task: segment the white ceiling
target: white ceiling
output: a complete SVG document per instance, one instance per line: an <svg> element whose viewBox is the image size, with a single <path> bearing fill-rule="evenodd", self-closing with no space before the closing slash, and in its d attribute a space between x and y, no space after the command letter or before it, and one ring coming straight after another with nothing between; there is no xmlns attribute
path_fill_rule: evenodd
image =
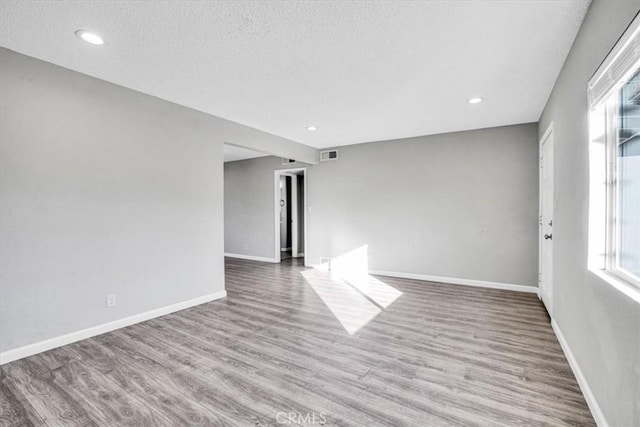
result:
<svg viewBox="0 0 640 427"><path fill-rule="evenodd" d="M268 156L268 154L261 153L256 151L228 144L224 144L224 162L228 162Z"/></svg>
<svg viewBox="0 0 640 427"><path fill-rule="evenodd" d="M252 2L170 1L1 1L0 45L16 51L146 93L316 147L322 147L537 121L588 7L589 0L558 0L378 2L314 1L287 2L269 1ZM73 35L77 29L90 29L102 35L107 43L101 47L86 45ZM472 106L465 102L470 96L483 96L487 102ZM315 132L306 131L308 124L320 128Z"/></svg>

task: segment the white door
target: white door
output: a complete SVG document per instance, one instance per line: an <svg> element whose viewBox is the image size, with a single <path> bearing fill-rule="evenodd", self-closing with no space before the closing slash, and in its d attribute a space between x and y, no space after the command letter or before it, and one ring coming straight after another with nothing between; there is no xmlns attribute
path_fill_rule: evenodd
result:
<svg viewBox="0 0 640 427"><path fill-rule="evenodd" d="M553 130L551 126L541 140L540 157L540 259L539 285L540 287L540 296L548 311L551 317L553 317L553 220L555 203L554 194L554 147Z"/></svg>

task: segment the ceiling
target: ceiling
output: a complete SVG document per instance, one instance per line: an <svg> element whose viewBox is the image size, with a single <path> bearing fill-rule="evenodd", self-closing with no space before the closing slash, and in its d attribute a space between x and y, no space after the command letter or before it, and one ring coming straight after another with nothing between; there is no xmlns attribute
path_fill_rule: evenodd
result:
<svg viewBox="0 0 640 427"><path fill-rule="evenodd" d="M0 42L1 46L77 71L312 146L324 147L537 121L589 5L589 0L440 1L406 2L262 1L258 2L164 1L0 1ZM94 31L105 38L105 44L99 47L86 44L73 35L78 28ZM483 104L469 105L466 101L473 96L485 97ZM310 124L319 128L313 133L306 129Z"/></svg>
<svg viewBox="0 0 640 427"><path fill-rule="evenodd" d="M268 156L268 154L262 153L249 149L228 144L224 144L224 150L223 148L224 156L224 162L228 162Z"/></svg>

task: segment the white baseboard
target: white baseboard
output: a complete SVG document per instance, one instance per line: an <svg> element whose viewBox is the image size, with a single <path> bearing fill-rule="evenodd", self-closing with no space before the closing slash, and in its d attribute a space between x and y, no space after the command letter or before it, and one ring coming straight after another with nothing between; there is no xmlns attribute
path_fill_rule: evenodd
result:
<svg viewBox="0 0 640 427"><path fill-rule="evenodd" d="M256 261L274 263L278 263L279 261L274 258L261 257L248 255L229 253L224 253L225 258L226 257L235 258Z"/></svg>
<svg viewBox="0 0 640 427"><path fill-rule="evenodd" d="M75 342L118 329L155 318L188 308L205 303L226 297L226 290L218 292L145 312L81 330L14 349L0 353L0 365L33 355Z"/></svg>
<svg viewBox="0 0 640 427"><path fill-rule="evenodd" d="M552 319L551 324L569 364L574 374L594 419L598 427L608 427L609 425L606 420L603 413L598 404L572 352L555 319Z"/></svg>
<svg viewBox="0 0 640 427"><path fill-rule="evenodd" d="M456 278L429 275L409 273L393 272L388 271L370 270L369 273L373 275L412 279L419 280L452 284L507 290L532 293L537 293L539 289L535 286L530 286L495 282Z"/></svg>
<svg viewBox="0 0 640 427"><path fill-rule="evenodd" d="M292 250L292 248L290 247L286 248L281 248L281 252L282 250L283 252Z"/></svg>

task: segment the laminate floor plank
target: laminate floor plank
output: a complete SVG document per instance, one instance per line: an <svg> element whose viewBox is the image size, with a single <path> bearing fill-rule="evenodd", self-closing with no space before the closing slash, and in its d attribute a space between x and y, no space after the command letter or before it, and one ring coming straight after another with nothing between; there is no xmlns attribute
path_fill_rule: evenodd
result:
<svg viewBox="0 0 640 427"><path fill-rule="evenodd" d="M126 393L135 397L144 405L154 408L162 408L162 412L170 421L174 425L205 426L227 423L232 424L213 410L184 397L182 393L167 382L158 377L158 366L148 359L139 359L126 350L120 351L104 344L97 345L87 344L79 348L77 352L81 357L122 388Z"/></svg>
<svg viewBox="0 0 640 427"><path fill-rule="evenodd" d="M30 412L24 401L33 408L32 417L28 421L35 425L98 426L98 421L91 413L89 408L85 407L76 399L54 381L53 372L39 369L36 356L22 360L18 363L12 363L2 367L4 376L3 382L14 395L21 395L23 402L19 410L23 410L26 415Z"/></svg>
<svg viewBox="0 0 640 427"><path fill-rule="evenodd" d="M521 425L594 426L594 422L551 326L546 311L535 295L507 291L376 276L352 276L345 278L303 267L301 259L288 259L279 264L225 259L227 297L0 366L0 426L156 426L272 426L291 419L293 425L318 423L334 426L382 426Z"/></svg>
<svg viewBox="0 0 640 427"><path fill-rule="evenodd" d="M34 422L38 424L43 424L44 420L38 416L33 408L28 402L23 399L21 400L11 391L10 391L8 386L0 381L0 426L12 427L33 426Z"/></svg>

